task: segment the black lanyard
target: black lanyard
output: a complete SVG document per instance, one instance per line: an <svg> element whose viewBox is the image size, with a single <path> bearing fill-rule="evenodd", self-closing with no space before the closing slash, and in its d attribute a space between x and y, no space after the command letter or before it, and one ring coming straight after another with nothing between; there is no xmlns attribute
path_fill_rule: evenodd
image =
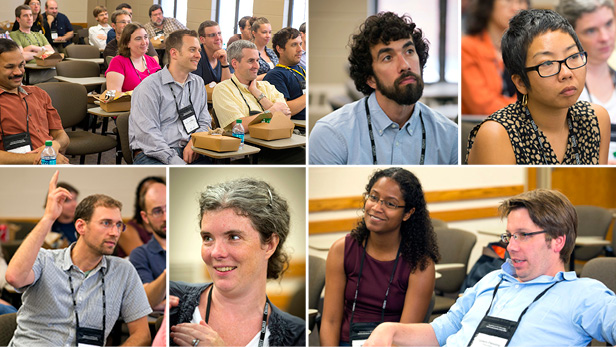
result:
<svg viewBox="0 0 616 347"><path fill-rule="evenodd" d="M365 106L368 125L369 135L371 143L373 162L375 166L377 163L376 148L372 128L371 120L371 116L368 103L368 96L365 99ZM420 110L419 113L419 117L421 122L422 130L422 144L420 160L419 165L424 165L425 158L426 142L426 134L424 122Z"/></svg>
<svg viewBox="0 0 616 347"><path fill-rule="evenodd" d="M102 267L99 272L101 273L102 289L102 295L103 317L103 335L105 334L106 324L106 308L105 289L104 272ZM76 326L79 330L79 320L77 311L75 295L72 282L72 278L70 272L71 271L69 268L69 281L72 299L73 299L73 303L76 320ZM83 283L86 279L85 277L82 285L83 287Z"/></svg>
<svg viewBox="0 0 616 347"><path fill-rule="evenodd" d="M568 110L567 115L567 119L569 130L569 138L572 144L572 150L573 150L577 165L581 165L580 155L579 154L577 138L573 130L571 118L572 118L570 110ZM549 164L547 160L545 151L543 141L538 131L538 128L531 115L528 107L525 107L525 112L526 116L530 121L540 145L540 149L542 153L542 157L545 165Z"/></svg>
<svg viewBox="0 0 616 347"><path fill-rule="evenodd" d="M174 91L172 87L172 83L170 84L169 85L169 89L170 87L174 100L174 104L175 104L178 115L180 115L180 111L179 104L176 98ZM190 97L191 93L191 85L188 80L186 83L187 85L188 83L189 95L189 102L193 109L194 111L194 107L192 101Z"/></svg>
<svg viewBox="0 0 616 347"><path fill-rule="evenodd" d="M263 317L261 327L260 337L258 345L260 347L262 347L264 342L266 331L268 311L268 299L266 294L266 300L263 313ZM208 296L206 310L205 323L207 324L209 320L211 302L212 300L212 294L214 286L213 283L208 294Z"/></svg>
<svg viewBox="0 0 616 347"><path fill-rule="evenodd" d="M131 58L129 56L129 59L141 83L142 79L139 72L134 65L134 64ZM144 56L143 55L142 59L148 73L148 77L151 73L148 66Z"/></svg>
<svg viewBox="0 0 616 347"><path fill-rule="evenodd" d="M19 97L25 102L26 108L26 118L27 124L26 133L30 134L29 133L29 107L27 102L25 96L23 98ZM3 139L5 136L2 125L1 118L1 106L0 109L0 131L2 134ZM19 90L18 92L18 98L19 96Z"/></svg>
<svg viewBox="0 0 616 347"><path fill-rule="evenodd" d="M20 30L18 30L21 34L31 45L34 45L40 47L44 47L43 42L39 42L38 37L32 33L31 33L34 37L36 42L33 43L31 39L30 38L31 35L28 34L23 32Z"/></svg>
<svg viewBox="0 0 616 347"><path fill-rule="evenodd" d="M362 258L361 259L359 272L358 276L356 289L353 303L352 307L352 311L350 321L350 325L354 324L353 323L353 318L357 300L360 282L363 270L363 266L366 253L367 239L366 240L366 244L363 248ZM401 250L400 246L399 246L391 275L389 281L382 307L381 318L381 322L385 321L384 320L384 315L388 296L391 284L393 280L399 259L400 254Z"/></svg>
<svg viewBox="0 0 616 347"><path fill-rule="evenodd" d="M242 92L239 87L231 77L231 80L238 90L241 96L249 110L249 115L255 115L260 113L262 112L254 111L252 110L244 97ZM262 111L265 111L263 107L257 99L255 98Z"/></svg>

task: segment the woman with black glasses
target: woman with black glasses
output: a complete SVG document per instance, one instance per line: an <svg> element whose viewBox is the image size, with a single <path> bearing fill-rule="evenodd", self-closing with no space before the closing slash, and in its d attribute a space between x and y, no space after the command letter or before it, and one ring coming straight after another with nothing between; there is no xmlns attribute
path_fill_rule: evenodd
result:
<svg viewBox="0 0 616 347"><path fill-rule="evenodd" d="M323 312L320 330L320 341L322 346L354 345L359 341L367 339L371 331L382 322L418 323L424 321L431 300L435 279L435 263L439 257L435 234L430 221L421 184L411 172L401 168L389 168L374 172L367 185L364 194L363 217L351 233L335 242L330 249L326 264L326 279Z"/></svg>
<svg viewBox="0 0 616 347"><path fill-rule="evenodd" d="M603 107L583 101L577 101L584 88L586 73L587 55L571 25L557 13L549 10L523 10L511 20L509 28L505 33L502 40L503 61L517 90L518 101L496 112L472 130L469 139L467 162L471 164L570 164L574 165L593 164L606 164L610 137L610 121L607 112Z"/></svg>

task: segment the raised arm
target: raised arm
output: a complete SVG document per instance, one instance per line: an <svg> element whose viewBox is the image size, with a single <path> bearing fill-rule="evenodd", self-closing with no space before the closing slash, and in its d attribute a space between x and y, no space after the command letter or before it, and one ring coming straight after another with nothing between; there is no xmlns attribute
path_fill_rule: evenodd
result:
<svg viewBox="0 0 616 347"><path fill-rule="evenodd" d="M320 331L320 344L323 346L339 346L344 309L344 296L347 280L344 270L344 255L345 239L342 238L334 242L328 254L326 262L326 272L325 293Z"/></svg>
<svg viewBox="0 0 616 347"><path fill-rule="evenodd" d="M39 251L44 242L45 237L51 229L52 225L62 212L62 205L65 200L72 198L68 190L56 187L60 171L56 171L49 184L48 196L44 215L35 228L31 231L13 256L8 266L6 273L6 281L17 289L34 283L35 275L32 269Z"/></svg>

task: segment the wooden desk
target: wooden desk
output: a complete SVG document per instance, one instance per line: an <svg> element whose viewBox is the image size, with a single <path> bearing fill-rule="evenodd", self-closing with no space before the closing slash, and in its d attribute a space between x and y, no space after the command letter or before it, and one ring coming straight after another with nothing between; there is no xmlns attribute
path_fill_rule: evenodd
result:
<svg viewBox="0 0 616 347"><path fill-rule="evenodd" d="M245 143L248 143L276 150L292 148L306 146L306 137L304 136L293 134L290 138L274 140L269 141L265 140L252 138L249 134L245 134Z"/></svg>
<svg viewBox="0 0 616 347"><path fill-rule="evenodd" d="M306 126L306 120L300 120L292 119L291 117L291 119L297 128L298 127L305 128Z"/></svg>
<svg viewBox="0 0 616 347"><path fill-rule="evenodd" d="M131 111L113 112L107 112L101 109L101 107L95 107L87 110L88 113L97 116L102 117L103 122L102 129L101 131L102 135L107 135L108 123L109 118L111 117L115 117L123 115L129 115ZM95 126L92 130L93 133L97 131Z"/></svg>
<svg viewBox="0 0 616 347"><path fill-rule="evenodd" d="M55 69L55 67L53 66L40 66L35 63L27 63L29 64L25 64L25 71L24 82L25 86L30 84L29 80L30 74L30 70L42 70Z"/></svg>
<svg viewBox="0 0 616 347"><path fill-rule="evenodd" d="M102 58L87 58L89 59L83 58L67 58L64 60L69 61L85 61L92 62L96 63L100 65L104 64L104 59Z"/></svg>
<svg viewBox="0 0 616 347"><path fill-rule="evenodd" d="M106 82L106 78L104 77L81 77L77 78L61 76L55 76L55 79L64 82L74 83L82 85L86 87L91 86L99 86Z"/></svg>
<svg viewBox="0 0 616 347"><path fill-rule="evenodd" d="M192 146L191 147L194 152L201 154L213 159L215 162L217 161L221 163L230 164L231 158L235 157L244 156L249 156L251 164L256 164L257 160L256 155L260 152L260 148L248 145L245 143L242 149L237 151L227 152L218 152Z"/></svg>

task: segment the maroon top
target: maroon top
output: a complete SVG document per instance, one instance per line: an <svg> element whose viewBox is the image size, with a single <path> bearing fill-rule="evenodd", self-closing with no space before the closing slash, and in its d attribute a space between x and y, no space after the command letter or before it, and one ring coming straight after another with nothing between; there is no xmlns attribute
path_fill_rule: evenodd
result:
<svg viewBox="0 0 616 347"><path fill-rule="evenodd" d="M353 322L380 322L383 303L395 261L378 261L366 253ZM344 268L347 279L345 295L344 313L340 337L341 341L350 342L349 329L352 309L357 283L363 250L363 246L348 234L345 239ZM411 267L401 256L390 288L384 318L384 322L399 322L404 305L408 281L411 271Z"/></svg>
<svg viewBox="0 0 616 347"><path fill-rule="evenodd" d="M133 219L129 220L126 224L131 226L136 229L141 240L145 245L151 238L152 234L150 233L143 227ZM122 248L119 244L116 246L117 256L121 257L125 257L129 255L122 249Z"/></svg>

